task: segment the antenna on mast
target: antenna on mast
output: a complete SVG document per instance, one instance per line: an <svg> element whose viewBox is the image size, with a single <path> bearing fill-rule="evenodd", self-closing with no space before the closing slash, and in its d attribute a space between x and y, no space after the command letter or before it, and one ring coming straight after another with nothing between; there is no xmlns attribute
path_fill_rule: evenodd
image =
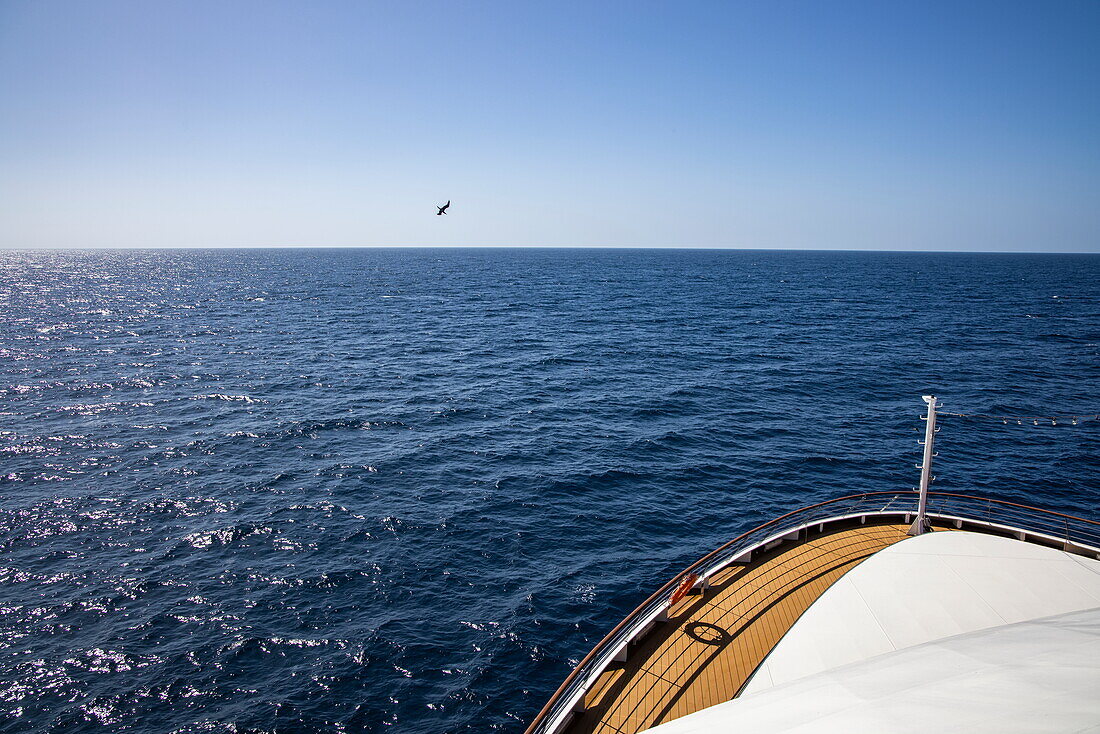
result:
<svg viewBox="0 0 1100 734"><path fill-rule="evenodd" d="M929 530L930 526L926 516L928 487L932 478L931 473L932 459L936 455L933 450L935 433L939 431L936 427L936 409L940 406L934 395L925 395L921 397L928 405L928 414L923 418L926 422L925 438L923 442L924 451L922 464L917 466L921 471L918 508L916 518L908 530L908 535L919 535Z"/></svg>

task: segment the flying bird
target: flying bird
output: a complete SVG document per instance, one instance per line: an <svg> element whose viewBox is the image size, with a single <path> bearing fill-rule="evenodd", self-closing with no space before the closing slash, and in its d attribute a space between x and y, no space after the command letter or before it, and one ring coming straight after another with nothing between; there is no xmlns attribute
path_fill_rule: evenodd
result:
<svg viewBox="0 0 1100 734"><path fill-rule="evenodd" d="M443 215L447 213L446 211L452 203L448 200L445 205L439 207L437 206L438 212L437 210L437 215Z"/></svg>

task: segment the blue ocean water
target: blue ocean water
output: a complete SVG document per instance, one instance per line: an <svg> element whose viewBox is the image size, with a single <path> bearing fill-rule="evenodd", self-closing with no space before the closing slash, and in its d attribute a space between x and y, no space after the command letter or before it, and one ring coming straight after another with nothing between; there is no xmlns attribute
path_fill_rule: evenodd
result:
<svg viewBox="0 0 1100 734"><path fill-rule="evenodd" d="M913 487L923 393L935 392L953 412L1068 415L1100 412L1100 256L616 250L286 250L0 252L0 730L17 732L520 731L582 655L629 610L690 561L768 517L839 494ZM978 493L1100 518L1100 422L1036 426L947 417L938 440L937 489Z"/></svg>

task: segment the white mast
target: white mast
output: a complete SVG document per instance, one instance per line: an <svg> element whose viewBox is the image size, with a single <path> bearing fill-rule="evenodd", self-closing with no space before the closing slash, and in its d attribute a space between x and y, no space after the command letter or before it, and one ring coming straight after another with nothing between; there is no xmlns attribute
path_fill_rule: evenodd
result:
<svg viewBox="0 0 1100 734"><path fill-rule="evenodd" d="M917 516L908 531L908 535L920 535L930 528L926 517L927 498L929 482L932 478L931 473L932 459L936 455L933 450L935 433L939 430L936 427L936 410L939 405L935 395L926 395L921 397L928 405L928 414L924 418L926 425L925 438L923 442L924 450L922 464L917 466L921 471Z"/></svg>

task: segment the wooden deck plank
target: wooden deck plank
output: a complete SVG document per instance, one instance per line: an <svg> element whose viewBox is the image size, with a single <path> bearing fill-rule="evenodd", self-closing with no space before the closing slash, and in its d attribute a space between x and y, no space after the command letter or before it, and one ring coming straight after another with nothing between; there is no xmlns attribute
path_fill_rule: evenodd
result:
<svg viewBox="0 0 1100 734"><path fill-rule="evenodd" d="M906 537L906 525L858 525L783 545L764 554L748 565L732 567L715 576L705 594L687 597L670 611L670 621L660 625L645 639L630 648L628 659L605 672L585 698L586 710L575 717L568 730L571 734L632 734L733 698L762 660L814 600L847 571L877 551Z"/></svg>

